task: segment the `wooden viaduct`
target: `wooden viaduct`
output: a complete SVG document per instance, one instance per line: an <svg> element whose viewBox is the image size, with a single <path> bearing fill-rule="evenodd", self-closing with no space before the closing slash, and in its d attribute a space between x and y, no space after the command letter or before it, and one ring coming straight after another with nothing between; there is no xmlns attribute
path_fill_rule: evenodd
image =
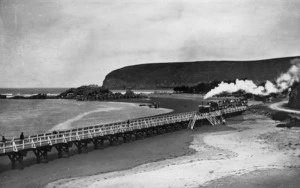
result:
<svg viewBox="0 0 300 188"><path fill-rule="evenodd" d="M49 153L54 146L58 152L58 158L69 157L69 151L73 144L77 147L78 153L87 152L88 148L88 144L93 143L94 149L98 148L104 144L104 141L108 141L112 145L118 144L121 139L124 142L130 142L134 140L165 133L186 128L193 129L194 125L197 120L208 120L213 125L220 124L220 119L239 114L246 110L248 106L238 106L234 107L224 108L208 113L200 113L196 111L190 112L159 116L136 119L113 123L97 125L52 133L41 134L27 137L22 140L18 139L7 141L0 145L0 156L8 156L11 161L12 167L13 169L18 168L23 169L23 160L28 151L33 151L37 159L37 163L44 162L48 162L48 151Z"/></svg>

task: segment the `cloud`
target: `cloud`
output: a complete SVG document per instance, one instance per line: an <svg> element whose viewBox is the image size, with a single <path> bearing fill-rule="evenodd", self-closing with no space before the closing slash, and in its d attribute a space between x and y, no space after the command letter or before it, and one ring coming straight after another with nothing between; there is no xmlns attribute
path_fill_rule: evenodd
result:
<svg viewBox="0 0 300 188"><path fill-rule="evenodd" d="M160 22L175 21L181 19L183 15L184 11L184 5L185 4L176 2L173 2L169 3L160 9L164 9L162 11L158 11L158 14L156 14L147 19L148 21L153 22Z"/></svg>
<svg viewBox="0 0 300 188"><path fill-rule="evenodd" d="M145 63L160 62L231 59L236 60L270 58L274 57L299 55L300 40L299 11L300 4L295 0L287 2L282 0L265 1L251 0L239 1L229 0L225 2L220 0L182 1L178 0L129 1L89 0L84 1L76 0L43 1L33 0L2 0L0 4L0 62L0 76L2 81L0 87L38 87L75 86L92 83L101 84L106 74L115 69L129 65Z"/></svg>

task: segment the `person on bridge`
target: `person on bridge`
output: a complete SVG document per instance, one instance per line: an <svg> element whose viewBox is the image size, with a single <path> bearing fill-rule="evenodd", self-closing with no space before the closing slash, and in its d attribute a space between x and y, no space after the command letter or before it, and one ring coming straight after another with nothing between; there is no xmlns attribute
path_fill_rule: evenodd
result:
<svg viewBox="0 0 300 188"><path fill-rule="evenodd" d="M127 122L127 126L128 128L130 124L130 120L128 120Z"/></svg>
<svg viewBox="0 0 300 188"><path fill-rule="evenodd" d="M20 139L22 142L24 140L24 136L23 132L21 132Z"/></svg>
<svg viewBox="0 0 300 188"><path fill-rule="evenodd" d="M2 143L3 147L5 147L6 139L4 135L2 137Z"/></svg>

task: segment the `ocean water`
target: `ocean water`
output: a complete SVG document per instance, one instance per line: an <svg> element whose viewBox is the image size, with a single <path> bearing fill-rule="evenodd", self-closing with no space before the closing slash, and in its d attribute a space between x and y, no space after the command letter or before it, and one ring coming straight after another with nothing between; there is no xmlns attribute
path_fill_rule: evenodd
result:
<svg viewBox="0 0 300 188"><path fill-rule="evenodd" d="M40 134L57 129L68 129L76 127L89 126L97 124L107 123L135 118L144 117L150 115L156 115L170 112L167 110L151 110L139 107L137 104L119 103L92 101L81 101L57 99L41 100L34 100L0 99L0 136L4 135L9 138L12 137L18 137L22 131L26 135ZM10 97L18 95L25 96L34 95L40 93L53 95L57 95L65 91L70 88L0 88L0 94ZM157 92L167 92L171 90L163 90L159 91L151 90L134 90L134 92L147 94ZM125 90L113 90L113 92L118 92L125 93ZM145 101L146 104L149 101Z"/></svg>
<svg viewBox="0 0 300 188"><path fill-rule="evenodd" d="M6 95L7 97L18 96L29 96L41 93L44 94L53 95L57 95L69 89L70 88L0 88L0 94L2 95ZM171 89L160 89L155 90L132 90L136 93L150 94L153 93L171 93L174 91ZM125 90L110 90L115 93L119 92L123 94L127 91Z"/></svg>
<svg viewBox="0 0 300 188"><path fill-rule="evenodd" d="M44 94L53 95L57 95L65 91L70 88L0 88L0 93L1 95L5 95L9 97L14 96L29 96L41 93Z"/></svg>
<svg viewBox="0 0 300 188"><path fill-rule="evenodd" d="M0 99L0 134L4 135L8 137L17 136L23 131L26 135L31 134L40 134L50 129L54 126L78 115L85 112L95 110L101 108L105 108L100 103L82 102L81 103L73 100L62 100L58 99L40 100L27 100L5 99Z"/></svg>
<svg viewBox="0 0 300 188"><path fill-rule="evenodd" d="M139 104L112 102L88 101L82 101L59 99L33 100L0 99L0 136L4 134L6 138L18 137L22 131L27 136L29 135L42 134L46 132L51 132L54 130L63 130L89 126L120 121L126 121L130 119L156 115L167 113L173 111L169 109L157 109L146 107L140 107ZM149 102L145 98L145 103Z"/></svg>
<svg viewBox="0 0 300 188"><path fill-rule="evenodd" d="M173 93L173 90L171 89L155 89L151 90L131 90L135 93L140 94L140 93L145 94L160 93ZM126 90L112 90L112 92L116 93L118 92L124 94L125 94Z"/></svg>

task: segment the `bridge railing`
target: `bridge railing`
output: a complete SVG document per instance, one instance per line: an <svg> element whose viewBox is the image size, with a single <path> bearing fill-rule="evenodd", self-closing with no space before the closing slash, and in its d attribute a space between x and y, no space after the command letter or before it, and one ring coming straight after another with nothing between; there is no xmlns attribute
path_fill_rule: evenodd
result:
<svg viewBox="0 0 300 188"><path fill-rule="evenodd" d="M14 151L15 152L22 150L39 147L50 145L75 141L79 141L83 139L93 138L103 136L126 132L136 130L152 127L161 126L167 124L176 123L185 121L189 121L190 119L196 115L196 120L204 119L208 116L219 116L223 113L231 113L246 110L247 107L240 106L242 107L229 108L213 112L214 113L203 113L201 114L195 111L168 115L163 115L159 116L134 119L130 120L128 125L128 121L116 122L117 123L100 124L92 126L61 131L30 136L22 140L16 139L8 141L4 144L0 145L0 154Z"/></svg>
<svg viewBox="0 0 300 188"><path fill-rule="evenodd" d="M57 131L57 133L48 133L37 135L29 136L22 140L16 139L10 141L6 141L5 145L0 146L0 153L22 150L32 148L40 147L53 144L64 143L84 139L102 136L131 131L146 128L153 127L170 123L180 122L184 119L188 120L192 116L193 112L186 112L188 113L183 113L171 115L158 116L154 117L137 119L130 120L129 125L127 121L106 124L74 129L62 131Z"/></svg>

